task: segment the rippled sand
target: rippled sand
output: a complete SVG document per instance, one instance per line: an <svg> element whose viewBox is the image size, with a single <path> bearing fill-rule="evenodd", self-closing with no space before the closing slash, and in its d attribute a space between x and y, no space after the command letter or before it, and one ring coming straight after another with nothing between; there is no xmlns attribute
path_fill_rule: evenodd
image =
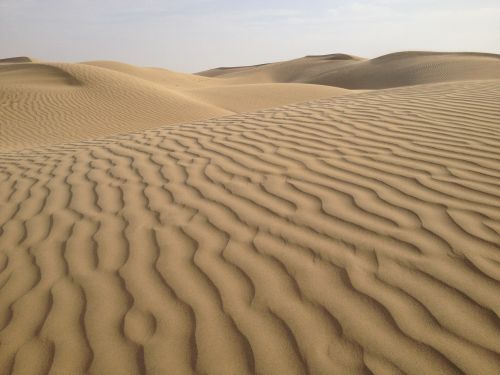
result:
<svg viewBox="0 0 500 375"><path fill-rule="evenodd" d="M0 374L369 374L499 374L500 248L500 80L437 83L350 94L257 111L145 129L124 128L116 135L103 123L103 135L80 129L86 118L52 135L48 112L41 125L47 134L34 127L31 132L7 130L0 142Z"/></svg>

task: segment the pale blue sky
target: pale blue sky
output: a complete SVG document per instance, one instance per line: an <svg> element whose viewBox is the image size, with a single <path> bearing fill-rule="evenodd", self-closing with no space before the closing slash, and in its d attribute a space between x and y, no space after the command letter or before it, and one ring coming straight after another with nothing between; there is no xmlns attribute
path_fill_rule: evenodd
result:
<svg viewBox="0 0 500 375"><path fill-rule="evenodd" d="M496 0L391 0L357 1L335 0L331 1L261 0L251 1L207 0L141 0L0 0L0 57L25 55L53 61L117 60L145 66L159 66L175 70L192 72L219 66L245 65L289 59L310 54L348 53L366 57L375 57L386 53L405 50L473 51L500 53L500 1Z"/></svg>

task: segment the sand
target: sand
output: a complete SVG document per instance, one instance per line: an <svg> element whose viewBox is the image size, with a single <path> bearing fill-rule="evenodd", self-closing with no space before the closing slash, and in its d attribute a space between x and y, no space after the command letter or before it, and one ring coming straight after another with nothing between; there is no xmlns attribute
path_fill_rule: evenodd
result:
<svg viewBox="0 0 500 375"><path fill-rule="evenodd" d="M92 62L76 64L64 63L26 62L26 58L19 58L14 61L0 62L0 147L12 150L35 146L57 144L158 127L162 125L206 119L315 99L347 94L349 90L319 85L297 84L290 86L281 83L261 84L233 84L225 80L209 78L151 68L140 68L118 62Z"/></svg>
<svg viewBox="0 0 500 375"><path fill-rule="evenodd" d="M500 79L500 55L481 53L451 53L429 52L398 52L371 59L364 59L359 57L341 54L310 56L298 59L276 63L245 67L219 68L197 73L202 76L225 78L231 81L243 83L254 82L285 82L308 83L334 86L349 89L379 89L430 83L482 79Z"/></svg>
<svg viewBox="0 0 500 375"><path fill-rule="evenodd" d="M329 97L294 103L302 96L317 95L313 87L296 83L235 83L232 78L207 78L106 62L78 64L32 63L20 60L18 68L0 66L0 274L0 374L499 374L500 354L500 79L440 82L360 92L317 86L333 92ZM277 100L291 100L289 104L267 108Z"/></svg>

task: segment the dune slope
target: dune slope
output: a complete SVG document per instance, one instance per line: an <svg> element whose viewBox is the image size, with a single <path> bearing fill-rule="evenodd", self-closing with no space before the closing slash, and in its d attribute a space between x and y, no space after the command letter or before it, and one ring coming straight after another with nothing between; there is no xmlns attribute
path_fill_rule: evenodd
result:
<svg viewBox="0 0 500 375"><path fill-rule="evenodd" d="M327 71L344 66L348 66L364 59L354 56L339 54L328 55L308 56L292 60L273 63L250 66L217 68L198 73L197 74L201 76L216 78L230 78L241 83L258 82L262 83L267 82L279 82L283 83L296 82L307 82Z"/></svg>
<svg viewBox="0 0 500 375"><path fill-rule="evenodd" d="M203 87L184 91L191 97L214 106L237 113L253 111L293 103L303 102L315 98L324 98L351 94L358 92L340 88L308 84L284 83L257 83L253 84L238 84Z"/></svg>
<svg viewBox="0 0 500 375"><path fill-rule="evenodd" d="M347 90L330 87L296 84L285 89L282 84L240 85L233 87L224 80L215 79L151 68L141 68L117 62L92 62L79 64L57 63L33 63L18 59L13 63L0 63L0 148L16 149L88 139L171 124L210 118L308 100L346 94ZM248 94L254 95L256 100L248 99Z"/></svg>
<svg viewBox="0 0 500 375"><path fill-rule="evenodd" d="M270 109L55 146L0 154L0 373L27 374L347 374L497 374L500 367L499 303L500 269L500 81L485 81L425 85L362 93Z"/></svg>
<svg viewBox="0 0 500 375"><path fill-rule="evenodd" d="M197 73L202 76L224 78L228 80L242 83L257 82L289 82L306 83L335 86L350 89L379 89L421 84L467 80L494 79L500 79L500 55L477 53L404 52L403 52L399 52L368 60L352 56L340 54L317 56L309 56L302 58L283 62L246 67L224 68L219 68Z"/></svg>
<svg viewBox="0 0 500 375"><path fill-rule="evenodd" d="M102 68L78 64L17 63L8 65L0 65L0 130L1 136L0 147L18 148L80 140L158 126L174 122L190 121L202 118L216 117L233 113L187 97L176 91L133 76Z"/></svg>

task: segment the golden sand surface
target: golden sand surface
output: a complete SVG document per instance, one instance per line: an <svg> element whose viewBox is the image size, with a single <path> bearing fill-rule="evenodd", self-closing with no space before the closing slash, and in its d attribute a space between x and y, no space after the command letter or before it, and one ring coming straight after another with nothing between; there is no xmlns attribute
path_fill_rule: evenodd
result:
<svg viewBox="0 0 500 375"><path fill-rule="evenodd" d="M0 374L416 374L499 374L500 358L500 80L455 80L358 92L334 87L272 82L246 83L229 78L210 78L106 62L63 64L22 61L0 63Z"/></svg>

